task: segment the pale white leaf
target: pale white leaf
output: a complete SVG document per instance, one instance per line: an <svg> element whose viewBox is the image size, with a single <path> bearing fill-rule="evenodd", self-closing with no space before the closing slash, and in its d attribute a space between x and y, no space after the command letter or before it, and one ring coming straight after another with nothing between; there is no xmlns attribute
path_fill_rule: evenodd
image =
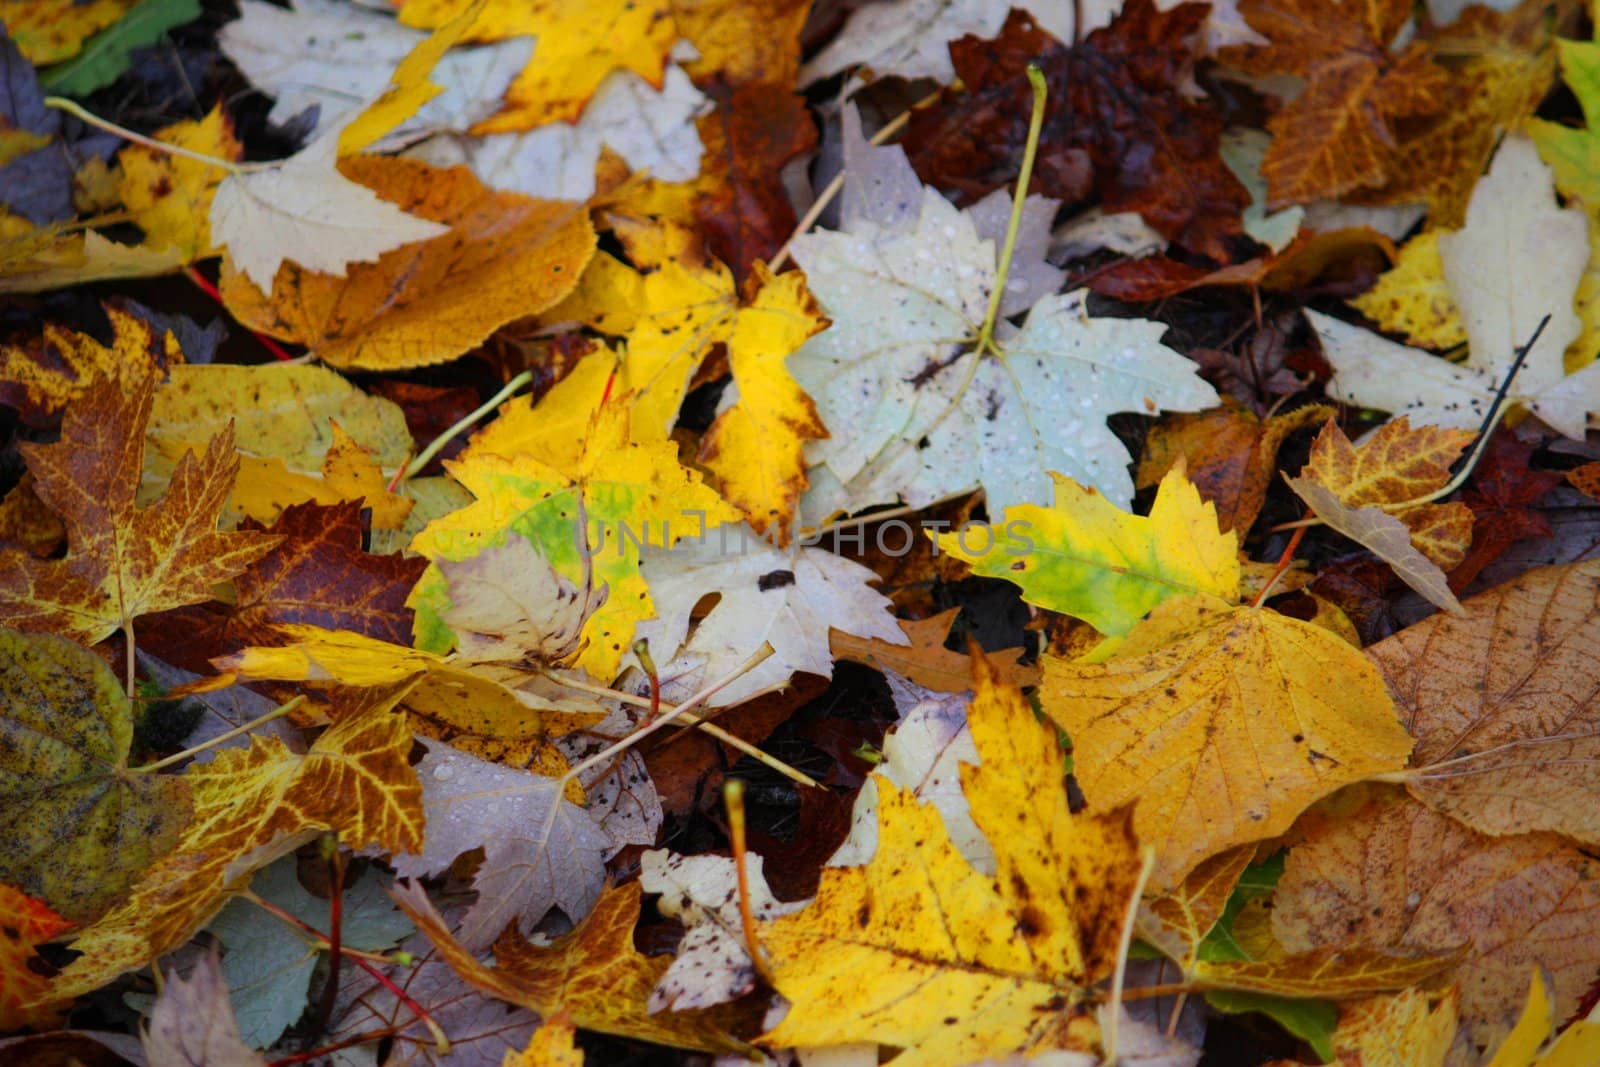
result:
<svg viewBox="0 0 1600 1067"><path fill-rule="evenodd" d="M312 138L340 128L386 90L396 67L429 33L400 25L394 18L344 2L325 0L293 0L288 10L259 0L240 0L240 17L222 28L218 36L221 49L253 86L276 99L268 120L282 126L312 106L319 109ZM442 56L427 78L442 90L379 144L413 140L419 131L465 130L497 112L507 88L533 55L533 38L517 37L474 48L455 48Z"/></svg>
<svg viewBox="0 0 1600 1067"><path fill-rule="evenodd" d="M996 332L998 353L973 350L997 274L996 240L985 238L973 217L926 188L914 229L889 230L862 216L842 232L813 232L794 241L794 253L832 326L797 349L789 366L834 436L806 444L811 480L803 512L814 517L902 500L916 507L981 485L994 512L1016 504L1050 502L1052 469L1098 489L1121 507L1131 501L1130 455L1104 422L1118 411L1199 410L1218 402L1192 362L1159 343L1164 325L1140 319L1093 319L1086 314L1082 293L1046 296L1033 306L1020 332L1002 320ZM1021 274L1030 293L1047 275L1024 267ZM1028 262L1042 260L1042 235Z"/></svg>
<svg viewBox="0 0 1600 1067"><path fill-rule="evenodd" d="M560 781L482 760L435 741L428 741L426 754L416 769L422 786L427 832L422 855L398 854L392 863L401 877L418 877L442 872L462 853L481 847L486 855L472 882L479 899L466 911L458 937L471 948L484 949L513 921L526 932L554 906L576 923L590 910L604 885L604 861L610 850L610 840L584 809L563 798Z"/></svg>
<svg viewBox="0 0 1600 1067"><path fill-rule="evenodd" d="M1592 364L1572 376L1565 373L1562 355L1582 329L1571 302L1589 256L1586 217L1580 209L1557 207L1551 174L1528 138L1516 135L1505 138L1488 173L1475 187L1464 228L1439 239L1446 280L1470 338L1467 362L1457 365L1429 353L1399 345L1314 312L1307 314L1336 373L1329 384L1329 395L1343 402L1409 415L1413 423L1475 429L1487 413L1518 349L1527 343L1546 314L1550 319L1507 392L1507 401L1523 405L1564 436L1582 439L1589 414L1600 412L1600 364Z"/></svg>
<svg viewBox="0 0 1600 1067"><path fill-rule="evenodd" d="M1098 206L1077 215L1055 230L1051 239L1051 253L1066 259L1078 258L1105 249L1133 259L1163 251L1168 245L1167 239L1148 225L1137 212L1104 213Z"/></svg>
<svg viewBox="0 0 1600 1067"><path fill-rule="evenodd" d="M465 660L558 663L575 653L585 621L606 601L607 587L581 589L555 570L526 537L511 535L502 545L493 546L464 561L440 560L438 565L449 588L449 604L440 616L458 636L458 654Z"/></svg>
<svg viewBox="0 0 1600 1067"><path fill-rule="evenodd" d="M472 137L437 137L414 147L406 154L438 166L466 165L487 185L540 198L585 201L595 192L596 166L602 147L608 147L637 171L648 171L652 177L667 181L688 181L698 177L703 148L695 121L711 104L677 64L668 65L660 91L631 71L614 71L601 83L576 124L552 123L527 131Z"/></svg>
<svg viewBox="0 0 1600 1067"><path fill-rule="evenodd" d="M342 276L349 263L376 261L382 253L412 242L429 239L449 231L446 226L408 214L369 189L342 176L336 169L337 133L329 133L277 166L228 176L217 189L209 212L213 242L226 247L231 260L261 291L270 292L277 269L286 259L310 270Z"/></svg>
<svg viewBox="0 0 1600 1067"><path fill-rule="evenodd" d="M828 637L830 627L856 636L903 644L909 641L894 621L889 600L867 585L878 578L870 569L817 548L797 546L783 550L770 547L745 526L682 541L674 549L647 551L641 566L659 617L638 624L636 635L649 640L652 658L665 665L680 651L703 662L701 681L710 682L731 673L767 642L775 653L710 698L713 706L727 706L783 686L797 670L831 678L833 663ZM721 599L688 637L691 614L702 597L715 592Z"/></svg>
<svg viewBox="0 0 1600 1067"><path fill-rule="evenodd" d="M1241 215L1245 233L1277 253L1295 239L1305 215L1305 209L1297 205L1269 214L1265 211L1268 198L1267 183L1261 172L1261 166L1272 139L1263 131L1251 129L1233 129L1223 134L1219 152L1221 159L1248 190L1252 201Z"/></svg>
<svg viewBox="0 0 1600 1067"><path fill-rule="evenodd" d="M960 764L980 764L980 757L969 731L967 715L971 694L938 693L891 675L891 687L903 719L883 738L883 760L865 782L854 803L850 833L827 862L829 866L861 866L870 861L877 847L877 781L880 776L907 790L939 812L954 846L977 870L992 874L996 866L992 847L972 819L969 804L960 784Z"/></svg>
<svg viewBox="0 0 1600 1067"><path fill-rule="evenodd" d="M180 977L175 969L168 972L165 988L155 1001L147 1029L142 1035L144 1051L151 1065L184 1064L194 1067L264 1067L266 1060L242 1043L216 953L203 954L189 978Z"/></svg>
<svg viewBox="0 0 1600 1067"><path fill-rule="evenodd" d="M649 1011L702 1009L731 1001L755 988L757 975L746 946L739 905L736 868L731 858L707 855L689 857L654 849L641 855L640 885L646 892L662 894L657 906L663 915L679 920L687 929L674 961L650 995ZM764 857L751 853L745 857L751 911L759 923L803 909L805 902L782 903L775 899L764 877Z"/></svg>

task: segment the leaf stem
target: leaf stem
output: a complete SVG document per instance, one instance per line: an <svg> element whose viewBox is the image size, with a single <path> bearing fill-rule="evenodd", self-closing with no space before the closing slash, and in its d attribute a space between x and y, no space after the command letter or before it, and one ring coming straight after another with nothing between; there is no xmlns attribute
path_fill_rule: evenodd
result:
<svg viewBox="0 0 1600 1067"><path fill-rule="evenodd" d="M439 1025L426 1010L374 965L359 955L349 954L356 964L382 985L414 1014L427 1027L434 1039L436 1049L440 1055L447 1055L451 1049L451 1042ZM329 938L320 931L288 912L272 904L247 888L239 895L270 913L322 942L328 942ZM305 1057L274 1062L305 1062Z"/></svg>
<svg viewBox="0 0 1600 1067"><path fill-rule="evenodd" d="M227 305L218 288L214 284L191 265L184 268L185 276L226 311ZM258 331L246 327L255 339L281 362L294 362L297 357L292 356L272 338Z"/></svg>
<svg viewBox="0 0 1600 1067"><path fill-rule="evenodd" d="M681 713L683 721L801 785L813 788L821 788L820 783L761 749L740 738L707 719L688 713ZM649 699L616 689L546 672L545 676L560 685L612 699L638 707L651 708L653 703ZM678 714L680 710L667 706L668 714ZM662 705L655 705L656 712L660 711Z"/></svg>
<svg viewBox="0 0 1600 1067"><path fill-rule="evenodd" d="M1252 603L1252 608L1259 609L1280 581L1283 575L1292 563L1294 554L1309 527L1302 525L1295 529L1284 550L1272 575Z"/></svg>
<svg viewBox="0 0 1600 1067"><path fill-rule="evenodd" d="M577 780L582 773L611 759L677 719L685 716L689 709L705 701L774 654L773 645L764 642L760 649L727 675L696 692L676 708L575 765L562 776L559 785L563 790L568 782Z"/></svg>
<svg viewBox="0 0 1600 1067"><path fill-rule="evenodd" d="M45 106L68 113L89 125L155 151L182 157L227 171L232 175L240 175L259 168L241 165L214 157L140 134L93 114L71 99L58 96L47 96L42 101Z"/></svg>
<svg viewBox="0 0 1600 1067"><path fill-rule="evenodd" d="M173 754L156 762L129 769L131 773L153 773L190 758L208 749L215 747L271 721L285 716L305 701L304 695L295 697L286 703L263 715L233 728L203 743Z"/></svg>
<svg viewBox="0 0 1600 1067"><path fill-rule="evenodd" d="M1104 1062L1114 1065L1117 1061L1116 1050L1118 1042L1121 1005L1125 998L1124 989L1126 968L1138 912L1142 897L1155 863L1154 846L1146 845L1142 848L1140 873L1129 899L1123 921L1116 965L1113 974L1105 1032Z"/></svg>
<svg viewBox="0 0 1600 1067"><path fill-rule="evenodd" d="M776 989L775 979L760 947L751 901L747 865L746 828L744 801L745 782L741 779L729 778L724 785L724 798L729 824L730 839L736 875L740 919L748 953L757 974L768 987Z"/></svg>
<svg viewBox="0 0 1600 1067"><path fill-rule="evenodd" d="M1029 184L1036 159L1047 99L1047 86L1042 70L1036 62L1029 62L1026 72L1032 91L1032 108L1026 143L1013 197L1012 209L998 264L998 269L985 317L977 339L976 352L980 356L987 350L994 350L993 333L1004 296L1010 268L1014 253Z"/></svg>
<svg viewBox="0 0 1600 1067"><path fill-rule="evenodd" d="M523 371L514 377L488 400L448 428L419 453L404 470L398 481L403 482L419 474L450 441L482 419L533 379L533 371Z"/></svg>
<svg viewBox="0 0 1600 1067"><path fill-rule="evenodd" d="M341 964L344 956L343 935L343 897L345 885L345 865L339 845L338 830L324 832L319 839L319 848L328 865L329 871L328 975L323 987L316 1015L316 1023L309 1032L317 1035L324 1032L333 1015L340 984Z"/></svg>

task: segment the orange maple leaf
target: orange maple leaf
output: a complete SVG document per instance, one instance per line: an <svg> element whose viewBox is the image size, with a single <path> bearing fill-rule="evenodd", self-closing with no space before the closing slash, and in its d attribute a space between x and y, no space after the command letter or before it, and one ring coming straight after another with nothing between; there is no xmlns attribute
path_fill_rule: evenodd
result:
<svg viewBox="0 0 1600 1067"><path fill-rule="evenodd" d="M130 624L136 617L209 599L215 584L228 580L271 550L280 538L258 532L224 533L217 530L217 517L234 484L238 464L231 425L212 439L203 456L185 455L160 502L142 509L136 503L156 380L152 375L130 386L102 381L82 393L66 412L60 442L50 445L20 444L22 453L36 479L35 493L66 522L70 550L63 560L39 560L17 551L0 554L0 622L23 629L51 631L93 643Z"/></svg>
<svg viewBox="0 0 1600 1067"><path fill-rule="evenodd" d="M27 1027L49 1027L59 1023L59 1013L53 1004L26 1005L49 986L49 977L30 968L36 945L72 926L42 901L33 898L15 887L0 882L0 1033Z"/></svg>

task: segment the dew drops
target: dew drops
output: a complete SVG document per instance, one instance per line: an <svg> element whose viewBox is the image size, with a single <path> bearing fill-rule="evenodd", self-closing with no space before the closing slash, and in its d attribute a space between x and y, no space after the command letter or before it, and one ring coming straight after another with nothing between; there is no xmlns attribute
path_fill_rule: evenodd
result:
<svg viewBox="0 0 1600 1067"><path fill-rule="evenodd" d="M455 773L455 769L453 765L446 763L441 763L432 768L432 775L435 780L442 782L447 782L454 778Z"/></svg>

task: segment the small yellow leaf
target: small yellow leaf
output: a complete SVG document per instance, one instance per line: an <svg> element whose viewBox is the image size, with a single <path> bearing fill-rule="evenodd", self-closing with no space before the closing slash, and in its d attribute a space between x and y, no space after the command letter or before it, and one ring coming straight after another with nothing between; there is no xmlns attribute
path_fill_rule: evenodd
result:
<svg viewBox="0 0 1600 1067"><path fill-rule="evenodd" d="M209 215L213 194L228 174L218 167L181 156L133 144L118 154L122 172L118 187L122 201L145 235L144 246L156 251L176 250L186 263L215 253L210 234ZM219 104L201 121L185 120L156 132L155 139L214 158L231 161L241 157L243 148L236 138L230 121Z"/></svg>
<svg viewBox="0 0 1600 1067"><path fill-rule="evenodd" d="M1441 351L1467 343L1467 335L1453 297L1444 278L1438 240L1442 231L1435 229L1419 234L1404 245L1393 267L1382 275L1371 289L1351 301L1352 305L1387 332L1403 334L1412 344Z"/></svg>

